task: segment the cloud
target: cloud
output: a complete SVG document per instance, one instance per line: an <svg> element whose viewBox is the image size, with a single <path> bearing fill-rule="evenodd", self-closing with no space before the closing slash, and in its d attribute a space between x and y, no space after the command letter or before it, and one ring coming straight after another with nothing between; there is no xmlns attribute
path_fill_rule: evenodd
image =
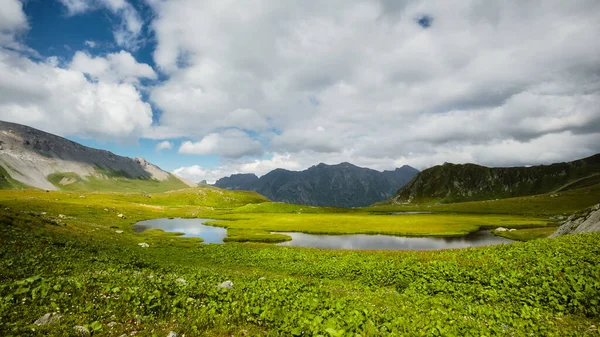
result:
<svg viewBox="0 0 600 337"><path fill-rule="evenodd" d="M28 30L29 26L27 19L23 11L23 5L21 1L15 0L0 0L0 47L4 46L12 49L21 50L26 48L15 39L15 36Z"/></svg>
<svg viewBox="0 0 600 337"><path fill-rule="evenodd" d="M89 81L82 72L72 69L59 67L55 58L37 62L25 57L18 53L0 49L0 119L24 124L57 134L99 138L117 141L134 140L152 124L152 110L149 104L143 101L140 92L130 83L119 83L100 79L96 81Z"/></svg>
<svg viewBox="0 0 600 337"><path fill-rule="evenodd" d="M95 48L97 45L98 44L94 41L90 40L86 40L84 43L87 47L91 48Z"/></svg>
<svg viewBox="0 0 600 337"><path fill-rule="evenodd" d="M262 153L262 146L259 141L254 140L244 132L232 129L233 130L227 130L221 133L211 133L198 142L184 141L179 149L179 153L205 155L214 154L229 158L236 158L251 155L258 155Z"/></svg>
<svg viewBox="0 0 600 337"><path fill-rule="evenodd" d="M585 155L600 152L600 143L594 143L600 120L600 45L596 43L600 26L600 1L573 2L538 0L524 5L519 0L494 3L437 0L423 1L349 1L286 3L262 2L250 5L236 4L234 11L229 2L181 0L177 2L149 1L155 16L150 26L156 36L155 63L168 79L151 90L150 99L162 112L156 134L201 137L211 133L206 143L228 128L249 129L260 134L266 152L291 155L298 163L315 162L321 158L349 158L351 162L369 163L379 168L393 168L395 162L412 159L416 166L431 162L426 157L443 161L476 160L483 164L508 165L521 162L519 148L545 153L554 139L560 139L564 159L574 159L572 154ZM497 159L479 153L486 148L507 152ZM533 156L532 164L546 162L553 156ZM247 118L236 118L232 111L252 111Z"/></svg>
<svg viewBox="0 0 600 337"><path fill-rule="evenodd" d="M171 149L173 148L173 144L171 142L167 141L163 141L156 144L155 150L158 151L164 150Z"/></svg>
<svg viewBox="0 0 600 337"><path fill-rule="evenodd" d="M119 24L114 27L113 34L115 41L118 46L134 50L138 48L141 42L141 37L143 25L143 21L135 7L125 0L57 0L66 7L69 15L79 15L87 12L101 9L105 9L109 11L114 15L120 18Z"/></svg>
<svg viewBox="0 0 600 337"><path fill-rule="evenodd" d="M96 80L102 80L114 82L124 82L137 83L140 78L144 78L155 79L157 76L153 69L148 65L143 63L138 63L130 53L122 50L118 53L110 53L103 57L99 56L95 57L78 50L73 57L70 67L72 69L89 75Z"/></svg>

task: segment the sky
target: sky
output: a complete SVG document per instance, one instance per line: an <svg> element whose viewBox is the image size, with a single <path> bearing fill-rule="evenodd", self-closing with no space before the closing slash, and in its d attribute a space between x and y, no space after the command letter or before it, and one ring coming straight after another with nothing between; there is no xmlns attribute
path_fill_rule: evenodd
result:
<svg viewBox="0 0 600 337"><path fill-rule="evenodd" d="M600 0L504 0L371 0L239 1L217 0L0 0L0 119L32 126L87 145L131 157L143 157L164 169L196 181L211 181L235 173L255 173L260 176L275 168L301 170L320 163L334 164L345 161L379 170L409 165L421 169L446 162L501 166L532 165L580 159L600 151Z"/></svg>

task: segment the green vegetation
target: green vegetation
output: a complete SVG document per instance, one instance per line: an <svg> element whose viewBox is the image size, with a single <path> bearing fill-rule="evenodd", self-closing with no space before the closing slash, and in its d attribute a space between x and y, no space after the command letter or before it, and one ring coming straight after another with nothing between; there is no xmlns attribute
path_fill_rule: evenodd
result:
<svg viewBox="0 0 600 337"><path fill-rule="evenodd" d="M471 164L446 164L432 167L421 172L409 183L400 189L390 202L396 203L415 202L421 203L426 202L455 203L459 202L488 200L541 194L576 188L588 187L598 183L598 174L600 174L600 153L590 157L571 162L527 167L492 168Z"/></svg>
<svg viewBox="0 0 600 337"><path fill-rule="evenodd" d="M12 179L4 167L0 165L0 190L5 189L11 190L16 189L25 189L30 188L30 187L16 180Z"/></svg>
<svg viewBox="0 0 600 337"><path fill-rule="evenodd" d="M95 198L111 199L109 195L88 195L84 198L56 192L35 194L16 192L1 192L0 223L0 336L75 336L73 325L84 325L96 336L118 336L136 331L138 336L165 336L170 330L190 336L211 335L311 335L334 336L436 335L451 336L510 335L596 335L600 317L600 234L574 235L554 239L483 248L432 252L361 252L290 248L259 244L198 245L194 240L179 238L160 232L133 234L129 223L145 217L179 215L200 209L186 206L174 210L168 207L156 213L156 208L132 204L118 206L127 212L127 219L117 218L114 208L90 202ZM36 319L53 311L63 316L57 323L40 326L32 324ZM232 289L220 289L216 285L230 279L234 285ZM151 243L149 249L136 244L142 241ZM62 219L55 211L68 213Z"/></svg>
<svg viewBox="0 0 600 337"><path fill-rule="evenodd" d="M441 212L497 214L517 214L538 216L567 215L600 203L600 183L593 186L561 192L552 193L523 197L459 203L451 204L429 203L392 205L388 203L381 203L368 208L364 208L363 211L384 212L395 212L418 211Z"/></svg>
<svg viewBox="0 0 600 337"><path fill-rule="evenodd" d="M99 170L99 176L89 176L81 177L75 173L67 172L63 172L50 174L47 178L52 184L61 190L67 191L80 192L104 191L107 192L132 192L157 193L188 188L182 181L173 176L164 181L153 179L135 179L127 177L123 174L116 171Z"/></svg>
<svg viewBox="0 0 600 337"><path fill-rule="evenodd" d="M47 192L38 190L0 191L0 336L76 336L72 326L84 325L96 336L118 336L136 331L138 336L166 336L170 330L189 336L215 335L284 336L389 336L572 335L597 335L600 319L600 234L595 233L490 247L430 252L390 251L344 251L282 247L258 242L280 242L290 238L270 231L298 231L312 233L381 233L401 235L460 235L482 228L509 227L520 229L504 233L522 241L544 236L555 229L551 216L597 199L599 186L534 197L451 205L385 206L362 209L321 208L270 202L255 192L228 191L207 186L163 193ZM202 240L156 230L134 233L131 224L142 220L174 217L217 219L212 224L228 228L227 245L202 245ZM42 315L54 312L63 316L58 323L39 326L32 323ZM391 211L434 210L439 214L382 215ZM233 289L222 289L216 286L229 279L234 283Z"/></svg>
<svg viewBox="0 0 600 337"><path fill-rule="evenodd" d="M498 232L494 231L493 233L498 236L504 237L512 240L521 241L529 241L547 237L555 231L557 230L557 227L544 227L540 228L521 229L513 231Z"/></svg>

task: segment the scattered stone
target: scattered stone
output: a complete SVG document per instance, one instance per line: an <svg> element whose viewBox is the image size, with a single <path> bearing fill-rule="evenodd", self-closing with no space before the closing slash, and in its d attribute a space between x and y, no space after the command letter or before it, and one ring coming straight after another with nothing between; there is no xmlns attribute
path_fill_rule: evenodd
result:
<svg viewBox="0 0 600 337"><path fill-rule="evenodd" d="M125 231L121 230L116 230L115 232L118 234L121 234Z"/></svg>
<svg viewBox="0 0 600 337"><path fill-rule="evenodd" d="M87 198L83 195L80 195L79 198Z"/></svg>
<svg viewBox="0 0 600 337"><path fill-rule="evenodd" d="M232 281L228 280L222 283L217 286L219 288L225 289L229 289L233 287L233 285Z"/></svg>
<svg viewBox="0 0 600 337"><path fill-rule="evenodd" d="M67 217L66 216L62 214L59 214L58 217L59 219L63 219Z"/></svg>
<svg viewBox="0 0 600 337"><path fill-rule="evenodd" d="M510 232L516 231L516 229L509 229L509 233Z"/></svg>
<svg viewBox="0 0 600 337"><path fill-rule="evenodd" d="M110 322L106 325L111 328L112 328L118 324L114 321Z"/></svg>
<svg viewBox="0 0 600 337"><path fill-rule="evenodd" d="M125 218L125 216L121 213L120 212L117 216L120 218Z"/></svg>
<svg viewBox="0 0 600 337"><path fill-rule="evenodd" d="M56 314L58 313L48 313L37 319L37 320L33 323L39 326L45 325L48 324L53 324L59 322L62 317L63 316Z"/></svg>
<svg viewBox="0 0 600 337"><path fill-rule="evenodd" d="M73 329L78 335L84 337L88 337L90 336L90 332L89 331L86 327L82 326L74 326Z"/></svg>
<svg viewBox="0 0 600 337"><path fill-rule="evenodd" d="M48 214L46 213L48 212L42 212L39 214L44 215Z"/></svg>
<svg viewBox="0 0 600 337"><path fill-rule="evenodd" d="M241 330L240 333L244 336L248 335L250 333L246 330Z"/></svg>
<svg viewBox="0 0 600 337"><path fill-rule="evenodd" d="M149 248L149 244L148 244L144 242L142 243L138 243L139 246L143 248Z"/></svg>
<svg viewBox="0 0 600 337"><path fill-rule="evenodd" d="M10 209L11 208L7 207L6 206L5 211L9 211Z"/></svg>
<svg viewBox="0 0 600 337"><path fill-rule="evenodd" d="M104 211L108 212L109 211L106 207L104 210Z"/></svg>
<svg viewBox="0 0 600 337"><path fill-rule="evenodd" d="M176 281L179 284L186 286L188 285L188 283L185 279L181 278L177 278Z"/></svg>
<svg viewBox="0 0 600 337"><path fill-rule="evenodd" d="M508 229L503 227L499 227L494 230L497 232L503 232L508 231Z"/></svg>
<svg viewBox="0 0 600 337"><path fill-rule="evenodd" d="M258 279L259 281L266 280L266 278L265 277L261 277Z"/></svg>
<svg viewBox="0 0 600 337"><path fill-rule="evenodd" d="M134 336L138 334L138 331L132 331L130 334L130 336Z"/></svg>
<svg viewBox="0 0 600 337"><path fill-rule="evenodd" d="M174 332L175 331L170 331L168 335L166 336L169 337L177 337L179 336L178 333Z"/></svg>

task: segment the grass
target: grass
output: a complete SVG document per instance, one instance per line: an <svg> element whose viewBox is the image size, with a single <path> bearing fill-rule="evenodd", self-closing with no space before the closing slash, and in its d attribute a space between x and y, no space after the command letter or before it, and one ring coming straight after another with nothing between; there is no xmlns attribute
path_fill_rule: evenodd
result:
<svg viewBox="0 0 600 337"><path fill-rule="evenodd" d="M105 192L129 192L152 193L157 193L188 188L188 186L180 180L171 175L167 180L162 181L155 179L135 179L129 178L118 172L108 171L101 171L101 177L89 176L81 177L76 174L68 172L54 173L49 175L46 179L59 189L64 191L79 192L92 192L96 191ZM74 182L64 185L60 183L65 178Z"/></svg>
<svg viewBox="0 0 600 337"><path fill-rule="evenodd" d="M30 187L12 178L8 173L4 167L0 165L0 190L7 189L11 190L14 189L26 189L30 188Z"/></svg>
<svg viewBox="0 0 600 337"><path fill-rule="evenodd" d="M222 195L205 190L206 205L189 205L190 200L198 204L200 195L189 190L170 194L169 202L161 206L156 203L167 195L150 195L154 205L138 203L144 196L102 193L81 195L67 192L0 191L0 336L74 336L73 325L84 325L96 336L166 336L170 330L189 336L224 336L235 335L264 336L399 336L428 336L535 335L552 336L575 335L597 335L600 318L600 233L575 235L500 246L435 252L343 251L280 247L264 244L199 245L198 241L158 231L133 234L130 224L146 218L181 216L243 216L232 211L250 195ZM38 326L32 322L49 312L59 312L62 318L57 324ZM307 220L320 214L284 214L295 218ZM232 289L218 289L217 284L230 279L234 285ZM217 199L222 203L219 211L210 207ZM149 242L150 248L138 247L139 242ZM382 218L362 213L359 218ZM181 205L175 206L176 198L184 197ZM355 214L321 214L348 217Z"/></svg>
<svg viewBox="0 0 600 337"><path fill-rule="evenodd" d="M600 183L592 186L560 192L523 197L501 199L450 204L425 203L421 204L408 204L392 205L383 203L362 209L366 211L381 212L424 211L437 212L500 214L515 214L539 216L568 215L572 213L592 206L600 203Z"/></svg>
<svg viewBox="0 0 600 337"><path fill-rule="evenodd" d="M498 232L494 231L493 233L498 236L504 237L512 240L521 241L529 241L547 237L554 232L558 228L554 227L540 227L542 228L537 228L521 229L513 231Z"/></svg>

